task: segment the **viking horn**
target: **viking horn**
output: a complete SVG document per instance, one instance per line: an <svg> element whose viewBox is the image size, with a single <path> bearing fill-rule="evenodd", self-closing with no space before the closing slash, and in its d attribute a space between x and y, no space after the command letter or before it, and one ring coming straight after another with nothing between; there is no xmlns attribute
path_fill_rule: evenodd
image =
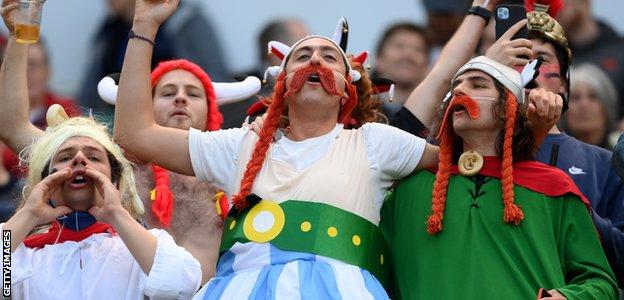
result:
<svg viewBox="0 0 624 300"><path fill-rule="evenodd" d="M280 42L276 41L270 41L268 44L268 53L274 55L281 60L283 60L288 54L291 50L292 49L288 46Z"/></svg>
<svg viewBox="0 0 624 300"><path fill-rule="evenodd" d="M58 104L52 104L48 109L46 115L46 122L49 128L50 127L55 127L68 120L69 118L67 114L62 106Z"/></svg>
<svg viewBox="0 0 624 300"><path fill-rule="evenodd" d="M365 63L368 57L368 51L363 51L358 55L353 58L353 62L354 61L362 65Z"/></svg>
<svg viewBox="0 0 624 300"><path fill-rule="evenodd" d="M100 80L97 87L98 93L102 100L111 105L115 105L118 88L118 84L120 73L114 73L108 75Z"/></svg>
<svg viewBox="0 0 624 300"><path fill-rule="evenodd" d="M348 24L346 18L342 17L339 21L335 30L334 36L333 36L332 40L345 52L347 52L348 36L349 31Z"/></svg>
<svg viewBox="0 0 624 300"><path fill-rule="evenodd" d="M256 77L252 76L248 76L246 79L240 82L228 83L223 83L213 82L216 99L218 105L222 105L235 102L246 99L256 94L260 91L261 87L261 81Z"/></svg>

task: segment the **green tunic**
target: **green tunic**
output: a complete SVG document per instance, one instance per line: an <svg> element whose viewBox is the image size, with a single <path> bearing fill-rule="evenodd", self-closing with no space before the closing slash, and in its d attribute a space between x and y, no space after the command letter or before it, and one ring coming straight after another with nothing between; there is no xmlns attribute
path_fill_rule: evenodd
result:
<svg viewBox="0 0 624 300"><path fill-rule="evenodd" d="M515 200L525 214L524 220L517 226L504 223L501 185L498 179L481 175L470 177L452 175L450 179L442 231L436 235L429 235L426 230L426 222L431 210L432 189L436 173L421 171L403 181L386 201L382 209L381 227L389 242L392 254L393 298L415 299L535 299L539 288L556 289L569 299L616 299L617 288L613 275L600 245L598 236L586 207L578 197L570 194L559 197L549 197L522 187L515 185Z"/></svg>

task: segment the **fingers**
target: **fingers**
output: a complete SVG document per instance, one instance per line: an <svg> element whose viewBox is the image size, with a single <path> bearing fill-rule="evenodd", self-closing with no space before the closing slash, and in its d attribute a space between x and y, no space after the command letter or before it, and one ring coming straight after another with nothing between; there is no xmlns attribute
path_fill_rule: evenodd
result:
<svg viewBox="0 0 624 300"><path fill-rule="evenodd" d="M89 214L93 215L97 220L101 220L102 213L102 209L100 207L94 206L88 210Z"/></svg>
<svg viewBox="0 0 624 300"><path fill-rule="evenodd" d="M117 191L115 187L112 183L108 177L107 177L102 173L95 169L94 169L88 165L87 164L85 174L94 180L96 184L96 187L101 196L106 199L105 194L112 189L112 190Z"/></svg>
<svg viewBox="0 0 624 300"><path fill-rule="evenodd" d="M518 39L516 39L508 41L509 45L515 48L518 47L522 47L532 49L533 44L532 43L530 40L522 38Z"/></svg>
<svg viewBox="0 0 624 300"><path fill-rule="evenodd" d="M563 100L560 95L550 92L540 88L532 90L529 95L529 113L537 114L543 123L548 124L553 124L557 122L560 117L563 105ZM531 105L534 105L536 111L531 111Z"/></svg>
<svg viewBox="0 0 624 300"><path fill-rule="evenodd" d="M511 40L516 33L523 27L526 26L527 22L527 20L525 19L523 19L509 28L500 38L500 40Z"/></svg>
<svg viewBox="0 0 624 300"><path fill-rule="evenodd" d="M548 114L546 106L544 99L544 95L545 91L542 89L535 89L530 91L529 98L530 103L534 104L536 108L537 115L540 117L546 117Z"/></svg>
<svg viewBox="0 0 624 300"><path fill-rule="evenodd" d="M4 15L13 10L19 7L19 2L18 4L17 0L14 0L10 1L4 1L3 4L2 8L0 9L0 13Z"/></svg>
<svg viewBox="0 0 624 300"><path fill-rule="evenodd" d="M74 211L70 208L66 206L59 206L57 207L52 209L53 213L55 219L72 212Z"/></svg>
<svg viewBox="0 0 624 300"><path fill-rule="evenodd" d="M527 59L523 59L526 60L528 62L528 57L530 57L532 56L532 52L531 48L523 47L515 47L511 49L510 48L510 53L514 56L516 57L525 56Z"/></svg>
<svg viewBox="0 0 624 300"><path fill-rule="evenodd" d="M49 175L36 185L33 190L33 194L42 199L45 198L49 198L54 191L67 179L70 177L70 171L68 167L59 171L53 173Z"/></svg>

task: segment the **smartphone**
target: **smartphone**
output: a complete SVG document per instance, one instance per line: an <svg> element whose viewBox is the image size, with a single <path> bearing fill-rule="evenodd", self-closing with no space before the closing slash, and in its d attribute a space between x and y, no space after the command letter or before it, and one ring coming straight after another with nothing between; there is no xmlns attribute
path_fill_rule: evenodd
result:
<svg viewBox="0 0 624 300"><path fill-rule="evenodd" d="M495 8L495 22L496 38L497 40L511 27L520 21L527 18L526 8L522 5L500 5ZM528 38L528 28L525 26L516 33L512 39L524 38Z"/></svg>

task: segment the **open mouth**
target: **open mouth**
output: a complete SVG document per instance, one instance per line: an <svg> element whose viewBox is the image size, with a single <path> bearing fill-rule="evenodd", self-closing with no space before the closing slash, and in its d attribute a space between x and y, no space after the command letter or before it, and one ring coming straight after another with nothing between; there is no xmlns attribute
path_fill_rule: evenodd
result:
<svg viewBox="0 0 624 300"><path fill-rule="evenodd" d="M75 177L73 181L72 179L72 184L82 184L87 182L86 178L84 176L80 175L79 175Z"/></svg>
<svg viewBox="0 0 624 300"><path fill-rule="evenodd" d="M93 181L82 172L80 172L80 173L73 176L67 183L68 186L73 189L80 189L86 187Z"/></svg>
<svg viewBox="0 0 624 300"><path fill-rule="evenodd" d="M318 74L311 74L308 79L309 82L319 83L320 82L320 78Z"/></svg>
<svg viewBox="0 0 624 300"><path fill-rule="evenodd" d="M459 112L466 111L466 108L462 105L457 105L453 107L453 112Z"/></svg>

